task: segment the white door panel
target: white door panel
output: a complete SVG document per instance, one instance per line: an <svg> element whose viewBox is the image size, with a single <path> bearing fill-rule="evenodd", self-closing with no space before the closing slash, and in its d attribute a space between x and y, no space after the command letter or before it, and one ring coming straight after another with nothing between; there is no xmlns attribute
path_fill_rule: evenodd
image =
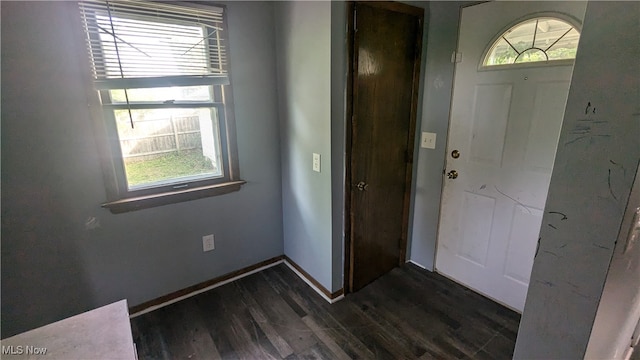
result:
<svg viewBox="0 0 640 360"><path fill-rule="evenodd" d="M505 263L502 275L527 287L534 259L538 236L542 219L542 211L538 209L526 208L520 205L514 205L512 219L508 237L507 248Z"/></svg>
<svg viewBox="0 0 640 360"><path fill-rule="evenodd" d="M470 148L468 153L471 161L485 165L491 165L499 168L502 164L504 144L504 138L506 133L512 89L511 84L481 84L475 86L473 106L471 113L472 124L469 142Z"/></svg>
<svg viewBox="0 0 640 360"><path fill-rule="evenodd" d="M484 50L501 31L518 20L536 13L556 11L580 19L584 16L585 2L490 2L463 8L458 51L462 53L462 62L456 65L447 151L446 172L457 170L457 179L445 178L442 198L436 262L436 270L514 309L522 311L525 300L552 169L570 83L572 64L483 69L479 67ZM458 159L450 155L455 149L461 153Z"/></svg>
<svg viewBox="0 0 640 360"><path fill-rule="evenodd" d="M553 134L559 134L563 116L570 83L566 81L554 81L552 82L545 82L536 84L535 95L531 123L531 127L525 148L524 167L527 170L541 172L547 174L551 172L555 155L558 140L558 136L553 136Z"/></svg>
<svg viewBox="0 0 640 360"><path fill-rule="evenodd" d="M487 255L491 238L491 230L493 222L493 213L495 206L495 199L465 191L463 209L464 214L460 219L460 225L463 230L461 235L461 241L459 242L457 255L481 267L485 267L487 262Z"/></svg>

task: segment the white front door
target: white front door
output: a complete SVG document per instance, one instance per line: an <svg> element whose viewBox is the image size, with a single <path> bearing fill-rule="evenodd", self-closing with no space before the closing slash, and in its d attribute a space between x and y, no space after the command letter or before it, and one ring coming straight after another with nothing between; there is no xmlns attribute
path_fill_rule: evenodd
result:
<svg viewBox="0 0 640 360"><path fill-rule="evenodd" d="M500 33L521 20L538 16L553 16L581 23L586 5L582 2L491 2L463 8L457 50L462 59L456 66L445 172L457 171L457 179L445 176L440 219L436 263L437 271L481 293L518 311L523 310L545 203L573 67L572 61L559 62L554 65L537 63L488 68L480 67L485 50ZM460 156L454 157L455 150Z"/></svg>

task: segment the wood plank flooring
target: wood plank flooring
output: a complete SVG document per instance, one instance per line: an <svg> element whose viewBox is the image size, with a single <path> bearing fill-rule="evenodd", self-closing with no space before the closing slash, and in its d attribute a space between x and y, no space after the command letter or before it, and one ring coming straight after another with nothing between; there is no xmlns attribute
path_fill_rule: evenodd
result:
<svg viewBox="0 0 640 360"><path fill-rule="evenodd" d="M410 264L397 268L363 289L334 304L329 304L284 265L284 263L242 279L132 319L133 336L140 359L508 359L512 357L520 316L513 312L437 274L420 269Z"/></svg>

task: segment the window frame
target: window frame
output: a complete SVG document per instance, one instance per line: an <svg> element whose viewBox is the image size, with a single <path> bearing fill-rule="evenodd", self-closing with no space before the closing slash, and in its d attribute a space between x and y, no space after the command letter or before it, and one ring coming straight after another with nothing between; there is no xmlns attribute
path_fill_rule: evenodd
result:
<svg viewBox="0 0 640 360"><path fill-rule="evenodd" d="M118 181L118 188L123 190L119 191L123 197L132 197L148 195L172 191L179 189L192 188L231 181L230 173L229 162L224 159L228 159L227 138L221 134L226 133L226 121L224 104L213 102L196 102L190 103L177 102L170 104L138 103L129 105L123 104L102 103L104 120L105 118L113 158L116 159L115 166L116 177ZM121 147L114 114L114 110L127 110L129 107L133 110L186 108L215 109L217 113L218 127L223 174L221 177L176 181L168 184L142 187L135 189L129 189L123 160L123 153ZM104 90L100 93L108 92L110 90Z"/></svg>
<svg viewBox="0 0 640 360"><path fill-rule="evenodd" d="M230 50L227 19L227 6L218 4L205 4L193 2L165 2L169 4L203 9L210 8L222 9L222 29L226 36L224 40L226 45L227 69L226 81L197 77L190 79L186 76L144 79L144 88L152 88L176 86L210 86L211 101L175 101L167 103L161 101L153 102L112 103L109 91L121 89L123 87L110 85L110 80L96 80L91 69L91 59L85 47L79 46L86 56L85 74L88 78L94 96L90 96L89 105L96 127L96 136L101 155L107 195L107 202L100 205L114 213L119 213L225 194L239 190L246 182L240 178L234 111L233 92L231 87ZM164 185L134 189L128 189L123 155L118 134L114 110L139 109L186 108L202 108L211 109L212 115L216 113L223 173L221 177L187 180ZM86 43L87 35L81 20L79 35L82 40L80 44ZM132 86L127 89L140 88L140 86Z"/></svg>
<svg viewBox="0 0 640 360"><path fill-rule="evenodd" d="M508 31L520 25L532 20L540 18L553 18L565 22L573 27L577 31L582 35L582 25L579 20L567 14L556 12L537 12L517 19L511 22L497 32L486 45L479 60L477 71L490 71L525 68L552 66L568 66L574 64L576 58L553 60L516 63L509 64L489 65L484 64L487 57L492 50L497 41Z"/></svg>

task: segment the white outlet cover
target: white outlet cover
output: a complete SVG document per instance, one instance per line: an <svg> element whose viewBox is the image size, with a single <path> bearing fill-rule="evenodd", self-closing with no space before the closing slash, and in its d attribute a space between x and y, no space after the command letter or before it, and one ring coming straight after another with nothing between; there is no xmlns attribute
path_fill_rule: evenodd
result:
<svg viewBox="0 0 640 360"><path fill-rule="evenodd" d="M210 251L215 249L214 235L212 234L210 234L202 237L203 247L203 251L205 252Z"/></svg>
<svg viewBox="0 0 640 360"><path fill-rule="evenodd" d="M316 153L313 153L313 171L317 172L321 172L321 159L320 154Z"/></svg>
<svg viewBox="0 0 640 360"><path fill-rule="evenodd" d="M435 149L436 147L436 133L426 132L422 132L421 139L421 148Z"/></svg>

